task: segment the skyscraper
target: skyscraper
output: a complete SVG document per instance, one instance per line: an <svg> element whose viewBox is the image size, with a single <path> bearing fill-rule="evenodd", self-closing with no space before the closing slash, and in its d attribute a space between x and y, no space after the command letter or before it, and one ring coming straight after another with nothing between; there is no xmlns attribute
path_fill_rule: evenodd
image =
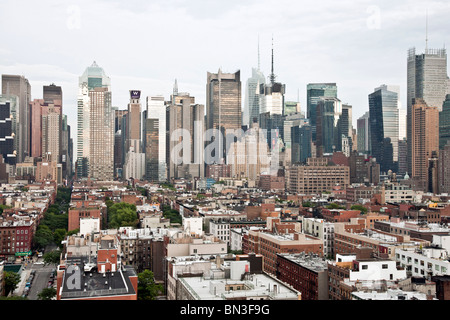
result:
<svg viewBox="0 0 450 320"><path fill-rule="evenodd" d="M428 170L429 160L434 152L438 151L439 145L439 133L437 124L439 115L438 108L428 106L422 98L415 98L412 102L412 113L411 120L412 126L411 130L412 134L412 139L411 143L412 149L412 166L411 177L416 181L415 185L422 191L427 191L429 181Z"/></svg>
<svg viewBox="0 0 450 320"><path fill-rule="evenodd" d="M370 129L369 112L366 112L364 115L357 119L357 148L358 152L363 153L370 153L371 149L370 147L371 143L370 133Z"/></svg>
<svg viewBox="0 0 450 320"><path fill-rule="evenodd" d="M206 99L206 107L207 111L206 118L206 129L215 129L221 131L223 139L220 139L218 148L224 151L221 162L226 158L226 152L225 150L227 143L225 139L227 133L232 130L242 130L241 89L240 71L233 73L224 73L219 69L218 74L207 72Z"/></svg>
<svg viewBox="0 0 450 320"><path fill-rule="evenodd" d="M269 113L269 115L284 115L284 106L285 102L284 98L285 90L285 85L281 83L276 81L276 76L274 72L274 63L273 42L272 45L271 68L271 73L269 77L270 81L266 84L261 82L259 89L260 107L260 113Z"/></svg>
<svg viewBox="0 0 450 320"><path fill-rule="evenodd" d="M347 104L342 104L342 113L338 121L338 149L344 153L348 158L353 148L353 137L352 114L352 106Z"/></svg>
<svg viewBox="0 0 450 320"><path fill-rule="evenodd" d="M90 113L90 120L89 159L89 177L93 179L107 181L113 180L114 174L114 116L111 104L111 91L107 88L97 87L89 91Z"/></svg>
<svg viewBox="0 0 450 320"><path fill-rule="evenodd" d="M166 104L163 96L148 96L146 103L147 104L144 118L145 156L146 176L148 180L155 181L167 181L166 150Z"/></svg>
<svg viewBox="0 0 450 320"><path fill-rule="evenodd" d="M336 98L326 97L321 97L318 101L316 107L316 136L317 156L320 157L325 153L332 153L336 151L341 151L341 138L339 135L338 123L342 113L342 104L340 100Z"/></svg>
<svg viewBox="0 0 450 320"><path fill-rule="evenodd" d="M12 127L12 120L10 116L11 114L10 109L11 105L9 101L0 102L0 155L2 156L4 163L11 165L16 165L16 156L14 153L14 145Z"/></svg>
<svg viewBox="0 0 450 320"><path fill-rule="evenodd" d="M14 75L2 75L2 95L8 98L12 96L16 96L15 106L13 106L15 110L15 120L16 124L12 127L16 127L15 134L15 138L17 142L17 162L22 162L26 156L28 156L30 152L30 148L29 115L29 104L31 100L31 86L28 80L24 76Z"/></svg>
<svg viewBox="0 0 450 320"><path fill-rule="evenodd" d="M312 127L313 131L313 141L317 140L316 139L316 114L317 104L320 98L323 97L337 98L337 88L336 83L311 83L307 85L307 118L310 119L310 123Z"/></svg>
<svg viewBox="0 0 450 320"><path fill-rule="evenodd" d="M442 105L447 93L449 81L447 74L447 56L446 49L428 49L426 46L424 54L416 54L415 48L409 49L407 59L407 130L408 152L408 171L412 170L412 119L412 111L413 99L420 98L430 107L437 107L439 111L442 110Z"/></svg>
<svg viewBox="0 0 450 320"><path fill-rule="evenodd" d="M97 65L95 60L92 65L87 68L79 80L77 127L77 169L76 167L77 178L85 178L89 177L101 180L112 180L114 169L114 116L111 101L111 84L110 79L105 73L103 69Z"/></svg>
<svg viewBox="0 0 450 320"><path fill-rule="evenodd" d="M439 112L439 148L440 150L444 148L450 140L450 94L446 95L446 99L443 104L442 111Z"/></svg>
<svg viewBox="0 0 450 320"><path fill-rule="evenodd" d="M376 88L373 93L369 94L369 104L370 124L371 140L372 154L380 165L381 172L387 172L390 170L397 172L398 152L398 136L399 132L398 125L398 110L399 88L396 86L381 85L380 87Z"/></svg>

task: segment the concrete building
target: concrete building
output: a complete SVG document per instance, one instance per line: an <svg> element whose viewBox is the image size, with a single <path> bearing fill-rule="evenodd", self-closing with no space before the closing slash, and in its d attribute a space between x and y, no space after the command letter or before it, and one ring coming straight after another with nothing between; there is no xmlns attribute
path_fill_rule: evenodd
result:
<svg viewBox="0 0 450 320"><path fill-rule="evenodd" d="M250 266L249 261L225 261L224 263L211 269L208 274L202 276L182 277L177 278L176 288L177 288L176 300L301 300L301 294L297 291L274 277L266 274L253 274L249 272Z"/></svg>
<svg viewBox="0 0 450 320"><path fill-rule="evenodd" d="M331 192L334 187L338 185L345 189L350 184L349 176L350 172L348 166L344 166L328 165L328 159L324 158L315 158L323 161L315 161L315 164L311 157L307 160L307 165L296 165L288 167L286 171L286 189L290 192L309 195L312 194L320 194L326 191Z"/></svg>

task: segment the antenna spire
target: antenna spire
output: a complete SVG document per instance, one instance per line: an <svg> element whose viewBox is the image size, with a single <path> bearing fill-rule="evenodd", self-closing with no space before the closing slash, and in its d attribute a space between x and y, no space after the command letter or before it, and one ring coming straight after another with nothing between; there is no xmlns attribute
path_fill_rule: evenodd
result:
<svg viewBox="0 0 450 320"><path fill-rule="evenodd" d="M273 40L273 34L272 37L272 54L271 71L270 80L273 85L275 81L274 68L274 61Z"/></svg>
<svg viewBox="0 0 450 320"><path fill-rule="evenodd" d="M428 9L426 9L426 42L425 53L428 53Z"/></svg>
<svg viewBox="0 0 450 320"><path fill-rule="evenodd" d="M259 34L258 37L258 72L260 69L260 47Z"/></svg>

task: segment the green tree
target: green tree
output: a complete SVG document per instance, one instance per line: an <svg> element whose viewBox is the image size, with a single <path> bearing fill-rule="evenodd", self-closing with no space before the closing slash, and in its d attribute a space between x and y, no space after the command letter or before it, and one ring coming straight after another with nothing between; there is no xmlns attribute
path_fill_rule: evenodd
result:
<svg viewBox="0 0 450 320"><path fill-rule="evenodd" d="M56 298L56 289L52 287L53 288L44 288L38 295L38 300L52 300L55 296Z"/></svg>
<svg viewBox="0 0 450 320"><path fill-rule="evenodd" d="M58 265L60 262L61 251L58 249L45 253L43 256L44 265Z"/></svg>
<svg viewBox="0 0 450 320"><path fill-rule="evenodd" d="M47 225L43 225L41 224L36 231L34 236L33 239L33 246L37 249L43 249L53 241L53 234L49 227Z"/></svg>
<svg viewBox="0 0 450 320"><path fill-rule="evenodd" d="M339 205L335 203L332 203L328 205L327 208L330 209L344 209L344 207Z"/></svg>
<svg viewBox="0 0 450 320"><path fill-rule="evenodd" d="M357 210L361 211L362 214L366 214L368 210L367 208L362 205L354 204L356 205L352 205L350 209L353 210Z"/></svg>
<svg viewBox="0 0 450 320"><path fill-rule="evenodd" d="M123 202L113 204L111 207L108 208L109 227L115 229L124 226L129 226L136 227L138 223L138 218L135 204L130 204Z"/></svg>
<svg viewBox="0 0 450 320"><path fill-rule="evenodd" d="M7 296L11 293L17 288L20 281L20 276L19 274L15 272L5 271L4 274L4 282L5 296Z"/></svg>
<svg viewBox="0 0 450 320"><path fill-rule="evenodd" d="M151 270L144 270L143 272L138 274L138 300L153 300L159 295L163 293L163 285L155 283L154 274Z"/></svg>
<svg viewBox="0 0 450 320"><path fill-rule="evenodd" d="M64 240L67 233L67 230L63 228L59 228L61 229L56 229L53 234L53 239L54 243L56 243L61 249L63 246L62 241Z"/></svg>
<svg viewBox="0 0 450 320"><path fill-rule="evenodd" d="M164 217L170 219L170 223L182 223L182 218L178 211L174 209L171 209L170 206L166 205L164 205L162 209Z"/></svg>

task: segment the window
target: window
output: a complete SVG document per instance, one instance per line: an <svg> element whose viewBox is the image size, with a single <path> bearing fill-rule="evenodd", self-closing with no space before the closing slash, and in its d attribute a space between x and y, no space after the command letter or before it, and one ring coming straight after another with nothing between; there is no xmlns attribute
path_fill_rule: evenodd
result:
<svg viewBox="0 0 450 320"><path fill-rule="evenodd" d="M388 269L388 264L382 264L382 269Z"/></svg>
<svg viewBox="0 0 450 320"><path fill-rule="evenodd" d="M368 269L368 265L363 265L361 266L362 270L367 270Z"/></svg>

